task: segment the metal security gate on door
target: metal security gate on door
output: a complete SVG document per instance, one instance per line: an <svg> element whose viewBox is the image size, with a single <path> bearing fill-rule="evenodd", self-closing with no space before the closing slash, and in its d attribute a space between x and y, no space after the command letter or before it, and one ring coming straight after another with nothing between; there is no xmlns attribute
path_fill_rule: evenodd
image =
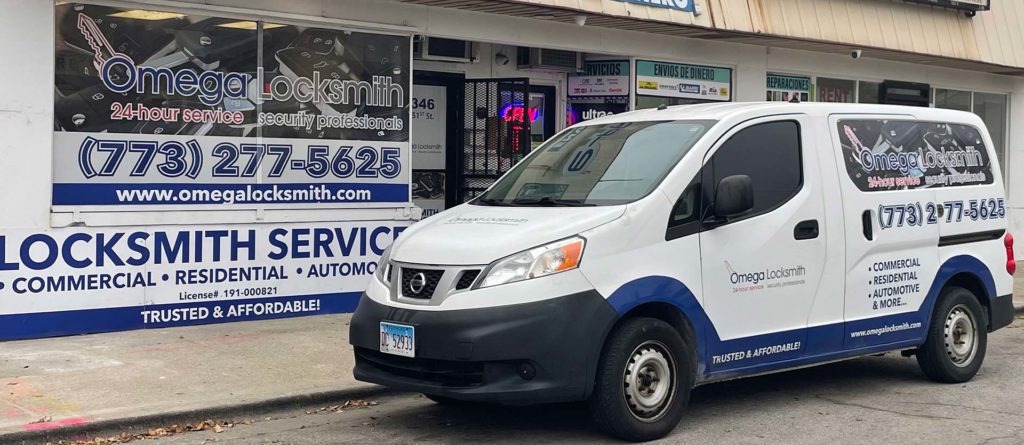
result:
<svg viewBox="0 0 1024 445"><path fill-rule="evenodd" d="M524 78L509 79L472 79L465 82L464 147L457 171L458 177L457 202L465 202L477 196L488 188L497 179L530 151L531 119L529 107L529 81Z"/></svg>

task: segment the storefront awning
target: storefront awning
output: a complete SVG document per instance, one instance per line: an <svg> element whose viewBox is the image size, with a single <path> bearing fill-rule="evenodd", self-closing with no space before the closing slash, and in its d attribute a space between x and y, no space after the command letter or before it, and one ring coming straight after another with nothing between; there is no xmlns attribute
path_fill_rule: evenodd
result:
<svg viewBox="0 0 1024 445"><path fill-rule="evenodd" d="M646 17L633 16L629 17L591 11L580 8L557 5L558 1L541 4L535 1L523 0L496 1L492 0L399 0L404 2L437 7L442 7L493 14L559 22L572 24L577 16L583 14L587 16L586 26L601 27L665 35L757 45L843 55L849 55L851 48L862 49L864 57L997 74L1024 76L1024 67L1009 66L962 58L950 57L862 45L731 30L726 30L710 27L710 20L700 18L688 19L681 23L674 15L677 11L659 11Z"/></svg>

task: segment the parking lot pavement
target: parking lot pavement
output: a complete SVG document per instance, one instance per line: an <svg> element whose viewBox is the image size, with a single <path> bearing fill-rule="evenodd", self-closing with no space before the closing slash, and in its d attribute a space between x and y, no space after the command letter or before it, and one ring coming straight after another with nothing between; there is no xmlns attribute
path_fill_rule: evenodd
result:
<svg viewBox="0 0 1024 445"><path fill-rule="evenodd" d="M977 378L965 384L936 384L925 379L913 359L894 354L856 359L807 369L704 386L695 390L690 409L682 424L663 443L726 443L730 444L763 443L809 444L834 443L895 443L1018 444L1024 442L1024 332L1024 319L1017 319L1013 325L991 335L986 361ZM480 406L442 407L416 394L392 393L369 401L378 404L361 408L325 409L313 406L304 410L260 413L252 425L238 425L215 432L188 433L145 443L178 444L207 442L312 444L329 443L445 443L468 442L509 443L582 443L611 442L592 427L582 406L575 404L538 407L510 407Z"/></svg>

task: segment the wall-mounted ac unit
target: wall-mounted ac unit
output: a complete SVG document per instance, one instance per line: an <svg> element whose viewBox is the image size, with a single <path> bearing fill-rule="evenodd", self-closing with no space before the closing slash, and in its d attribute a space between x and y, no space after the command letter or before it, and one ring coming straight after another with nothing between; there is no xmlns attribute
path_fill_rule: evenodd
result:
<svg viewBox="0 0 1024 445"><path fill-rule="evenodd" d="M413 50L415 59L463 63L470 63L473 59L473 53L472 42L462 40L433 37L418 36L414 41Z"/></svg>
<svg viewBox="0 0 1024 445"><path fill-rule="evenodd" d="M519 69L542 71L567 72L578 72L582 70L583 65L582 54L578 52L548 49L519 47L518 51L517 64Z"/></svg>

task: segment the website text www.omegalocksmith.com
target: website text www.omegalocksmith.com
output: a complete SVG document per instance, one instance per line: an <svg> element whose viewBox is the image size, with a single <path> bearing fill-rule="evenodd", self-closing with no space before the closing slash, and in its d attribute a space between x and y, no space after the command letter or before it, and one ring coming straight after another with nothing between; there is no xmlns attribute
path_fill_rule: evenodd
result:
<svg viewBox="0 0 1024 445"><path fill-rule="evenodd" d="M193 203L202 204L270 203L347 202L373 202L373 190L357 188L333 189L325 185L309 185L294 187L274 184L264 187L249 185L235 189L177 189L173 188L131 189L116 189L117 201L129 203Z"/></svg>
<svg viewBox="0 0 1024 445"><path fill-rule="evenodd" d="M900 324L892 324L872 329L850 332L851 338L874 336L879 336L896 332L922 328L922 322L905 322Z"/></svg>

